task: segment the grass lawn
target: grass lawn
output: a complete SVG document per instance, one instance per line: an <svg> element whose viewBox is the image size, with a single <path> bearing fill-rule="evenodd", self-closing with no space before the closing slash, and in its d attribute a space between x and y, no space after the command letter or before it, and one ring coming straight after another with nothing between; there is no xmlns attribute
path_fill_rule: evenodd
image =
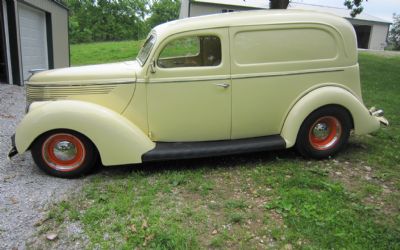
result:
<svg viewBox="0 0 400 250"><path fill-rule="evenodd" d="M321 161L305 160L291 150L204 159L174 161L104 169L89 179L88 183L79 194L54 206L47 219L40 227L40 234L56 232L64 243L72 244L76 241L84 242L88 248L107 249L196 249L208 248L241 249L260 249L264 248L283 249L400 249L400 57L385 57L360 53L360 59L363 97L367 106L377 106L384 109L392 125L368 136L352 136L347 149L335 158ZM134 57L138 47L136 42L77 45L72 46L72 61L74 65L98 62L116 61ZM79 226L87 237L70 236L68 228L72 225ZM54 247L58 242L36 241L31 246L41 248Z"/></svg>
<svg viewBox="0 0 400 250"><path fill-rule="evenodd" d="M141 47L143 41L123 41L121 42L107 42L93 43L83 44L71 45L71 65L74 66L93 64L106 63L119 61L134 60Z"/></svg>

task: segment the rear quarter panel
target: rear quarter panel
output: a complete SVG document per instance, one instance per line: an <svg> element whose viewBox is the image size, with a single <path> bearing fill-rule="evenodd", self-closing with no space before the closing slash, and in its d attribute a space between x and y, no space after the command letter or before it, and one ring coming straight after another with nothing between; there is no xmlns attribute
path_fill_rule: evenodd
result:
<svg viewBox="0 0 400 250"><path fill-rule="evenodd" d="M231 41L232 75L232 138L235 139L276 134L280 134L289 111L301 97L313 90L324 86L337 85L348 90L361 100L361 95L355 37L346 21L335 19L333 24L327 24L322 21L318 23L307 22L301 23L289 23L231 27L230 32Z"/></svg>

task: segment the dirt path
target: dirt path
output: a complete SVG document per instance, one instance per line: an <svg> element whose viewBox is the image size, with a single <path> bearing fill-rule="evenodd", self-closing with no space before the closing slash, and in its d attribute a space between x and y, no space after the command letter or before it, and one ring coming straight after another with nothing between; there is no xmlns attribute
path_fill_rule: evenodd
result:
<svg viewBox="0 0 400 250"><path fill-rule="evenodd" d="M72 192L79 190L85 179L69 180L61 179L48 176L43 173L35 166L29 153L14 157L11 163L7 160L7 154L10 147L10 136L14 133L16 125L22 118L24 114L25 106L24 88L10 85L0 84L0 192L0 249L11 249L16 248L21 249L25 249L25 241L32 235L35 230L35 224L43 218L47 206L52 203L61 199Z"/></svg>

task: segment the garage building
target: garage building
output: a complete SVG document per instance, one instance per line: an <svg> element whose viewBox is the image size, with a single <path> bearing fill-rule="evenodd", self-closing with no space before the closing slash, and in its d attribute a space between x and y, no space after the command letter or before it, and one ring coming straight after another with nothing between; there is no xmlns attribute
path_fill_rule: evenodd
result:
<svg viewBox="0 0 400 250"><path fill-rule="evenodd" d="M10 84L23 85L30 75L32 70L47 69L66 67L70 66L68 26L68 9L62 4L60 0L1 0L0 9L1 14L0 23L0 82Z"/></svg>
<svg viewBox="0 0 400 250"><path fill-rule="evenodd" d="M318 11L330 13L346 18L354 27L357 35L358 47L362 49L382 50L386 47L389 28L391 23L385 20L370 15L364 12L358 15L354 19L350 15L350 9L334 7L291 2L289 5L288 9L302 9ZM265 0L182 0L180 14L180 18L192 17L196 16L228 12L262 9L269 9L269 1Z"/></svg>

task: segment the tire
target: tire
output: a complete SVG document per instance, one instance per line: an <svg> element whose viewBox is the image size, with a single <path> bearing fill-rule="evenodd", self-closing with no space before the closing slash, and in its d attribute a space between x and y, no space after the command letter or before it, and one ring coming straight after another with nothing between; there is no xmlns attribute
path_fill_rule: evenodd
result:
<svg viewBox="0 0 400 250"><path fill-rule="evenodd" d="M352 130L352 118L347 110L339 106L329 105L318 109L311 113L304 121L300 128L296 142L296 148L299 153L305 157L319 159L327 158L336 154L347 144L351 128Z"/></svg>
<svg viewBox="0 0 400 250"><path fill-rule="evenodd" d="M97 151L93 143L87 138L81 134L73 131L65 130L56 130L45 133L35 140L31 148L31 153L35 163L41 169L48 174L56 177L67 178L73 178L81 176L90 172L94 168L97 163L98 155Z"/></svg>

